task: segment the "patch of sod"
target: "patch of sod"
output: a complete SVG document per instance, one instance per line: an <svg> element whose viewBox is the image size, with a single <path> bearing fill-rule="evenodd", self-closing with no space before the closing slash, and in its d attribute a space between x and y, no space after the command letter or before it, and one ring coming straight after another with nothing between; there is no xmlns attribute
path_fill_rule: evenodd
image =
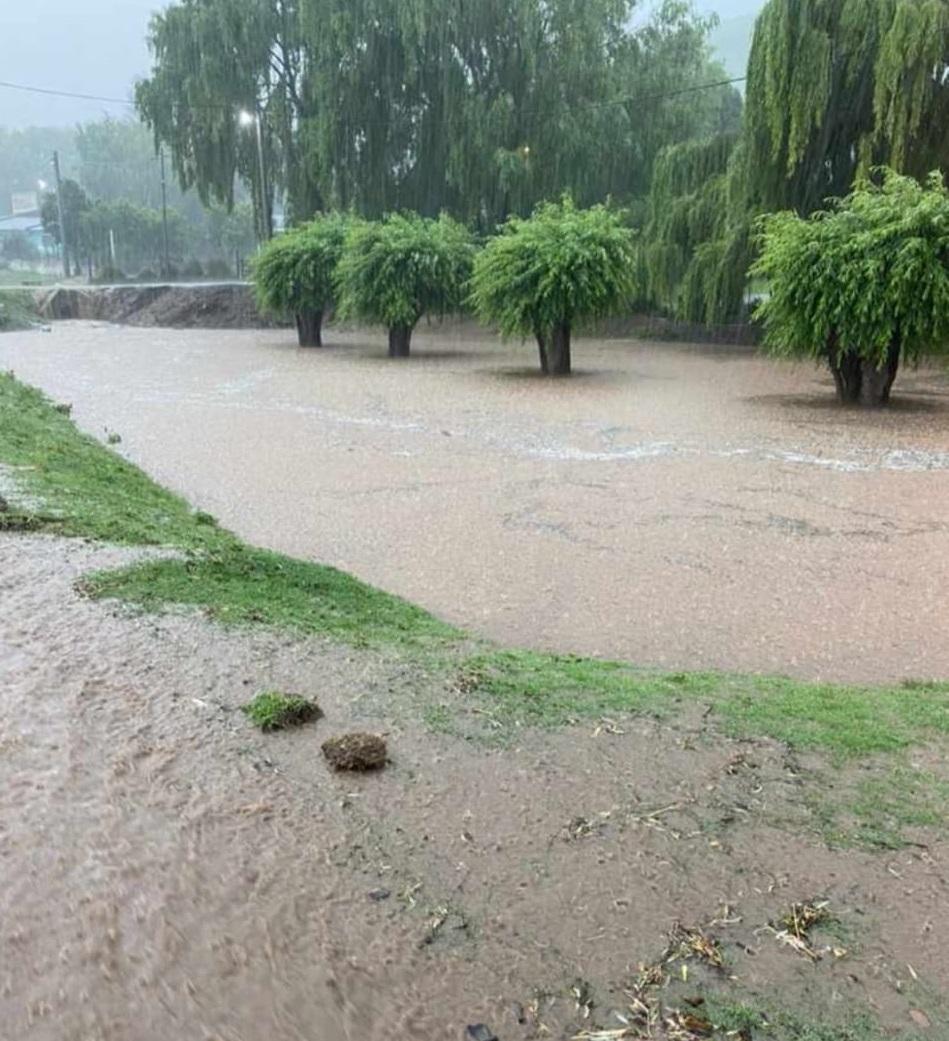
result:
<svg viewBox="0 0 949 1041"><path fill-rule="evenodd" d="M83 592L95 598L117 598L153 611L171 604L202 608L211 619L223 624L257 623L295 631L304 635L328 635L358 647L394 646L408 651L447 646L462 638L462 634L410 603L369 586L336 569L294 559L278 553L236 545L225 552L193 555L185 559L158 560L91 575L80 584Z"/></svg>
<svg viewBox="0 0 949 1041"><path fill-rule="evenodd" d="M289 695L274 691L260 693L241 708L250 721L264 731L274 731L302 725L320 718L322 713L316 704L299 696Z"/></svg>

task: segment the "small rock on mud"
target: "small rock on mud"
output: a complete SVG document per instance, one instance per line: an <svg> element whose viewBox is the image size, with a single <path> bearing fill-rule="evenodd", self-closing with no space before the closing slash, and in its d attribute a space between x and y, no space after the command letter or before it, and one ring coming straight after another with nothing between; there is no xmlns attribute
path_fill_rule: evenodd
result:
<svg viewBox="0 0 949 1041"><path fill-rule="evenodd" d="M468 1025L466 1032L466 1041L498 1041L496 1035L484 1024Z"/></svg>
<svg viewBox="0 0 949 1041"><path fill-rule="evenodd" d="M378 770L385 766L388 760L386 741L378 736L365 733L351 733L339 737L331 738L323 743L322 748L325 757L333 768L340 771L367 771Z"/></svg>

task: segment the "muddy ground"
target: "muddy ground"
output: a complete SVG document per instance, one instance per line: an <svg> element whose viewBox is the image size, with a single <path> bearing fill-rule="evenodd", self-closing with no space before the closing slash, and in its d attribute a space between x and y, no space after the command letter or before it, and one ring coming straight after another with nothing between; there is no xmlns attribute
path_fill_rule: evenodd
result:
<svg viewBox="0 0 949 1041"><path fill-rule="evenodd" d="M0 535L0 1036L16 1041L164 1041L188 1038L227 1041L443 1041L483 1022L502 1040L570 1037L593 1026L619 1027L637 992L673 1014L702 1016L716 994L761 1005L783 1004L825 1025L848 1010L872 1010L887 1028L945 1040L949 1029L935 1017L949 986L946 844L921 835L919 845L894 853L832 852L798 826L808 793L824 784L819 763L795 760L771 741L733 743L710 730L700 705L671 725L643 719L523 736L516 747L497 749L423 731L413 722L415 701L430 695L402 665L325 643L259 632L225 632L191 616L150 617L78 597L73 582L88 570L127 561L133 554L45 537ZM341 778L329 772L318 750L323 738L353 726L387 732L393 763L380 775ZM296 732L263 735L252 729L237 707L262 688L280 688L318 698L326 718ZM636 976L661 956L677 923L720 942L724 969L695 960L666 966L674 982L661 991L635 991ZM836 921L812 938L817 961L779 940L771 926L792 901L827 900Z"/></svg>
<svg viewBox="0 0 949 1041"><path fill-rule="evenodd" d="M121 451L252 542L336 565L500 642L616 657L664 667L757 670L848 682L949 677L949 382L943 369L902 372L891 409L879 412L841 410L834 404L829 377L816 366L770 362L744 350L619 340L576 342L574 378L547 382L536 376L534 352L463 328L420 330L410 362L390 363L381 334L330 330L325 350L300 351L290 331L177 331L63 322L51 332L0 337L0 364L73 406L78 424L104 437L108 429L122 435Z"/></svg>

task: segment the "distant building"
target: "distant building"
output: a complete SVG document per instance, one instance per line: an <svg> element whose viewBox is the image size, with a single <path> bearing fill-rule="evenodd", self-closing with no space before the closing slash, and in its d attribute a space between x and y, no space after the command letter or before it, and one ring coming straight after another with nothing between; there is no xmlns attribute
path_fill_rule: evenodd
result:
<svg viewBox="0 0 949 1041"><path fill-rule="evenodd" d="M38 214L28 215L19 215L0 218L0 255L4 252L4 244L15 236L25 238L37 251L41 255L47 255L51 248L51 242L44 232L42 221Z"/></svg>

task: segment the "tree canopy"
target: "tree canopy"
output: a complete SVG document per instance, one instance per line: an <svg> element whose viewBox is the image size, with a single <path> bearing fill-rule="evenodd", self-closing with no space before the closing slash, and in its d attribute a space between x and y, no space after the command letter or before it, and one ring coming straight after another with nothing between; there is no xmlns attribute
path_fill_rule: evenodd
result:
<svg viewBox="0 0 949 1041"><path fill-rule="evenodd" d="M753 273L769 282L769 294L758 310L765 327L765 344L776 354L826 359L834 374L840 400L882 405L888 397L900 361L913 361L926 352L949 351L949 195L941 174L931 174L924 187L912 178L885 171L881 185L863 181L850 195L806 219L788 211L761 219L761 254Z"/></svg>
<svg viewBox="0 0 949 1041"><path fill-rule="evenodd" d="M340 317L385 325L389 331L389 352L392 357L408 357L412 330L424 315L443 316L461 310L474 256L474 245L467 228L446 215L433 219L410 213L391 214L378 221L355 221L347 236L342 257L337 268L336 283Z"/></svg>
<svg viewBox="0 0 949 1041"><path fill-rule="evenodd" d="M730 86L693 92L690 88L723 78L722 68L709 61L708 22L695 16L687 0L664 0L648 18L632 19L637 0L403 0L178 0L152 21L153 72L136 91L140 111L158 140L170 146L182 185L196 186L204 198L230 204L235 177L256 186L258 177L254 136L239 125L241 109L261 114L270 193L285 189L292 219L304 220L323 207L353 208L366 217L408 208L432 217L443 210L488 232L510 213L528 214L537 202L569 190L584 205L611 195L624 200L646 194L656 152L670 142L737 126L741 99Z"/></svg>
<svg viewBox="0 0 949 1041"><path fill-rule="evenodd" d="M741 135L726 157L726 141L669 150L659 157L650 202L651 225L646 237L653 302L682 318L718 322L740 314L746 272L753 258L748 232L757 214L791 209L803 217L821 208L827 198L849 193L856 177L881 164L920 178L933 169L949 171L949 0L770 0L758 18L748 69L745 116ZM702 167L712 157L718 165Z"/></svg>
<svg viewBox="0 0 949 1041"><path fill-rule="evenodd" d="M327 214L289 231L267 243L253 264L253 273L258 304L263 312L283 316L295 316L300 346L322 346L321 332L323 315L333 303L335 294L334 279L343 248L349 222L343 215Z"/></svg>
<svg viewBox="0 0 949 1041"><path fill-rule="evenodd" d="M496 322L502 334L536 337L543 373L559 376L570 372L570 338L573 325L579 321L606 316L629 304L635 293L636 260L632 234L623 220L623 215L602 205L580 210L568 196L559 202L542 204L529 219L511 218L498 236L490 240L475 262L471 299L475 312L484 320Z"/></svg>

